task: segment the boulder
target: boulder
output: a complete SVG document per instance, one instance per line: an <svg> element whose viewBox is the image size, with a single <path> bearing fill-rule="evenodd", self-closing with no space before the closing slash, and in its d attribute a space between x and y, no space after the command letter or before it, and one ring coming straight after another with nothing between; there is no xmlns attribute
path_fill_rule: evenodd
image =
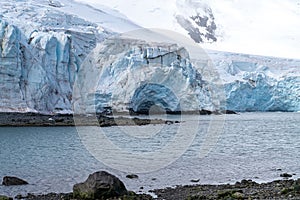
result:
<svg viewBox="0 0 300 200"><path fill-rule="evenodd" d="M25 185L29 183L17 177L7 176L6 176L3 178L2 185L8 186L17 185Z"/></svg>
<svg viewBox="0 0 300 200"><path fill-rule="evenodd" d="M73 188L73 194L74 198L82 199L86 200L95 199L103 199L122 196L128 194L128 192L125 186L116 176L112 175L107 172L103 171L99 171L89 175L88 179L84 182L83 183L75 184Z"/></svg>

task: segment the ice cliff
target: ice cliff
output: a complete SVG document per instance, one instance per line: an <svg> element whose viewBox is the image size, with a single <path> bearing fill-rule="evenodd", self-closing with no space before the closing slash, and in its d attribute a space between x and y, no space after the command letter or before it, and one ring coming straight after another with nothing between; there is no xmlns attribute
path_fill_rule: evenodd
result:
<svg viewBox="0 0 300 200"><path fill-rule="evenodd" d="M152 43L125 38L112 38L99 45L90 56L86 59L78 73L78 77L77 82L74 88L76 96L74 96L75 110L82 113L99 112L107 112L107 108L121 112L125 112L129 110L141 113L148 113L154 106L161 110L152 110L153 113L159 111L166 112L194 111L203 109L210 110L216 110L219 105L215 104L213 100L214 96L211 90L209 83L203 80L201 75L195 67L190 61L189 55L186 49L173 44L156 43Z"/></svg>
<svg viewBox="0 0 300 200"><path fill-rule="evenodd" d="M300 60L295 60L264 57L209 51L207 60L200 66L194 64L189 57L189 52L183 47L173 44L166 44L154 43L131 39L103 40L113 33L99 24L95 18L93 23L82 17L77 17L67 4L70 0L64 0L59 2L38 0L29 2L21 1L0 1L0 112L25 112L58 113L73 112L73 108L82 112L105 111L112 109L122 112L130 110L143 112L149 110L155 105L169 111L187 111L203 109L211 110L220 109L226 109L240 111L300 111ZM80 8L91 13L95 16L111 16L115 29L134 25L123 20L119 16L84 6L72 4L75 10ZM215 87L223 88L226 101L226 105L221 104L219 96L215 94ZM212 63L220 76L213 77L207 72ZM223 84L214 82L213 79L220 79ZM108 27L107 17L102 24ZM123 24L118 26L120 20Z"/></svg>
<svg viewBox="0 0 300 200"><path fill-rule="evenodd" d="M106 34L104 30L99 30L98 26L75 16L69 15L65 13L50 9L54 2L47 7L40 5L30 4L25 1L11 2L1 2L0 33L0 87L1 93L0 110L8 112L39 112L43 113L56 112L71 112L72 91L76 73L80 66L82 61L86 56L95 46L97 41L101 40L101 36ZM47 6L47 2L44 2Z"/></svg>
<svg viewBox="0 0 300 200"><path fill-rule="evenodd" d="M218 69L224 85L226 97L226 106L228 110L243 111L300 111L300 60L289 59L258 56L232 53L220 52L208 52L215 65Z"/></svg>

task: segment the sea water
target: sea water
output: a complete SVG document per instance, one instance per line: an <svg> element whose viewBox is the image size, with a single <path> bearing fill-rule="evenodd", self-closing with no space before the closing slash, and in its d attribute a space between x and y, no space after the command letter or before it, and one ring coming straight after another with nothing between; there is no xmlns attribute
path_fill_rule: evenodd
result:
<svg viewBox="0 0 300 200"><path fill-rule="evenodd" d="M232 183L245 179L251 179L258 182L264 182L282 178L279 175L286 172L294 175L293 178L300 178L300 113L242 113L237 115L207 116L190 115L180 116L154 116L180 121L182 123L140 126L112 127L0 127L0 178L7 176L16 176L28 181L29 185L8 187L0 186L0 194L12 196L30 193L71 192L74 184L85 180L90 173L101 170L106 170L120 178L129 190L145 192L149 190L179 185L194 184L191 180L199 180L198 184L209 184ZM137 179L129 179L125 176L130 173L135 173L140 177ZM106 141L97 140L98 131ZM137 158L132 156L137 154Z"/></svg>

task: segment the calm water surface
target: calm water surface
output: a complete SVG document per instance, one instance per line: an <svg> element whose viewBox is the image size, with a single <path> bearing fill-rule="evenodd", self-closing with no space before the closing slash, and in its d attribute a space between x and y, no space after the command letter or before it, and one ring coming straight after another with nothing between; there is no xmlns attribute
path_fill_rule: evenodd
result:
<svg viewBox="0 0 300 200"><path fill-rule="evenodd" d="M129 152L149 152L158 151L174 138L179 129L189 133L191 129L196 127L198 131L195 138L192 138L192 142L184 152L182 156L171 164L155 171L144 173L138 173L139 179L127 180L126 175L134 171L126 172L106 165L92 156L80 139L81 134L89 135L93 127L81 127L80 135L75 127L0 127L0 178L7 175L17 176L26 180L31 184L24 186L8 187L0 186L0 194L15 196L20 193L24 194L29 193L70 192L74 184L85 180L90 173L100 170L106 170L118 176L126 185L129 190L139 191L140 186L144 187L143 192L153 189L184 184L191 184L190 179L200 179L200 183L233 183L242 179L251 179L261 182L279 179L280 174L285 172L297 174L293 178L300 178L300 113L244 113L239 115L227 115L221 132L214 135L213 140L207 140L208 132L206 132L216 124L211 123L212 117L208 116L186 116L182 119L178 116L170 116L174 119L183 120L182 124L164 125L152 125L141 127L117 127L101 128L113 143ZM208 154L200 158L199 153L204 145L208 144ZM214 117L215 121L222 121L223 117ZM118 163L118 157L114 157L114 162ZM178 139L187 139L183 137ZM123 153L121 156L126 157Z"/></svg>

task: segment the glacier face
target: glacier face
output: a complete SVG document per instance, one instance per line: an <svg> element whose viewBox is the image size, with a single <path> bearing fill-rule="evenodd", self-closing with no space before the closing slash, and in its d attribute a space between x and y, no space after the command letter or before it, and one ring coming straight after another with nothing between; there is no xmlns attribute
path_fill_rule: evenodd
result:
<svg viewBox="0 0 300 200"><path fill-rule="evenodd" d="M0 36L1 46L0 50L1 100L0 105L1 111L10 112L40 112L44 113L55 112L71 112L72 91L76 73L80 66L82 61L86 56L95 46L101 34L94 34L98 31L95 27L93 32L84 32L74 31L70 29L51 29L49 26L47 30L42 30L40 25L27 27L23 26L18 27L0 18ZM58 16L65 16L65 13L54 13ZM85 24L91 30L90 23ZM75 22L77 17L70 17ZM76 21L83 22L81 19Z"/></svg>
<svg viewBox="0 0 300 200"><path fill-rule="evenodd" d="M164 111L170 112L187 111L192 111L204 109L211 110L216 110L219 105L215 105L213 99L213 95L208 82L202 80L201 75L190 61L188 52L183 48L173 44L153 43L147 43L143 41L123 38L108 39L97 47L90 56L86 59L78 73L78 78L75 86L74 97L75 111L81 113L103 112L107 108L115 110L119 112L125 112L129 110L142 113L148 112L154 106L159 107Z"/></svg>
<svg viewBox="0 0 300 200"><path fill-rule="evenodd" d="M167 111L187 111L203 109L211 110L220 109L226 109L238 111L300 111L300 60L272 58L212 51L208 51L209 58L199 66L192 62L186 49L177 45L146 42L132 39L106 40L112 33L96 24L76 16L65 13L64 9L70 8L65 4L71 0L64 0L59 4L55 1L33 0L38 4L29 4L25 1L19 1L1 2L0 29L0 112L27 112L58 113L73 112L73 107L80 112L100 112L111 109L121 112L130 110L143 112L148 110L155 105ZM216 76L210 72L210 59L218 72ZM223 104L223 95L218 95L216 91L223 89L226 105ZM224 84L220 85L214 81L219 79ZM92 8L91 12L101 12Z"/></svg>
<svg viewBox="0 0 300 200"><path fill-rule="evenodd" d="M226 106L228 110L243 111L300 111L300 72L299 68L300 64L300 60L287 59L267 57L248 55L220 52L210 52L209 54L218 69L223 80L226 97Z"/></svg>

